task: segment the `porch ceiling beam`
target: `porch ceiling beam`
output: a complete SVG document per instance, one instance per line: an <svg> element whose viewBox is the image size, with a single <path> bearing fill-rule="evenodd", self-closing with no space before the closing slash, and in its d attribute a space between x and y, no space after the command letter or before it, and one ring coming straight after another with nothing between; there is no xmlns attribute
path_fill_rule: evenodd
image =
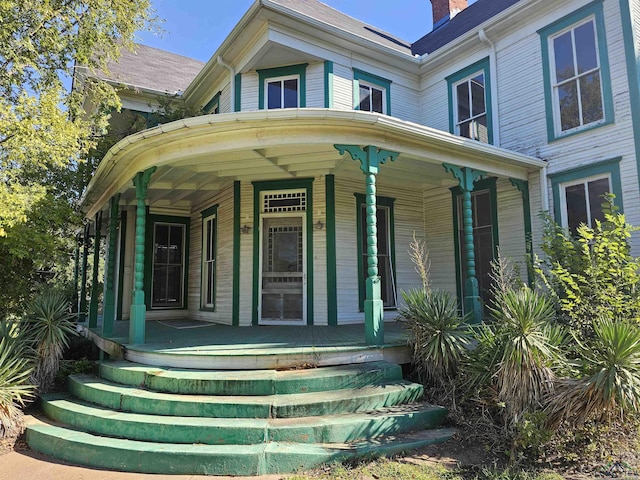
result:
<svg viewBox="0 0 640 480"><path fill-rule="evenodd" d="M291 176L287 167L284 167L279 164L277 158L273 158L266 156L264 150L260 149L254 149L253 151L259 156L269 162L273 165L280 169L281 171L289 176Z"/></svg>
<svg viewBox="0 0 640 480"><path fill-rule="evenodd" d="M252 177L263 174L277 174L281 177L283 176L283 172L278 169L274 166L265 167L264 166L259 168L240 168L230 169L222 171L217 171L220 177L233 177L237 176ZM285 176L293 177L294 175L288 171ZM206 169L202 171L207 171Z"/></svg>

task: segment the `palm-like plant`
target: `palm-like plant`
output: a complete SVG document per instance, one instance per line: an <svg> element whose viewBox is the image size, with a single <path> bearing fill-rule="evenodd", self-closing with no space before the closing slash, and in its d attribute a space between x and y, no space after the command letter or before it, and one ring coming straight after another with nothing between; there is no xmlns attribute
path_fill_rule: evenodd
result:
<svg viewBox="0 0 640 480"><path fill-rule="evenodd" d="M73 317L68 311L68 302L62 294L54 292L49 292L36 297L33 301L31 307L31 314L27 317L28 335L36 356L36 364L34 372L34 378L41 392L46 392L51 388L55 375L59 368L59 363L65 349L68 345L69 337L76 334L73 322Z"/></svg>
<svg viewBox="0 0 640 480"><path fill-rule="evenodd" d="M425 383L441 385L448 380L452 379L469 345L470 334L463 318L459 315L456 301L447 292L439 291L425 291L421 289L413 289L402 293L405 305L399 312L410 332L410 343L413 348L413 359L414 367L419 376Z"/></svg>
<svg viewBox="0 0 640 480"><path fill-rule="evenodd" d="M31 365L26 353L23 342L16 338L17 334L9 324L3 321L0 326L1 331L9 334L3 335L0 341L0 438L13 436L21 430L22 424L21 420L22 416L21 409L27 400L33 397L36 387L29 382L32 371Z"/></svg>
<svg viewBox="0 0 640 480"><path fill-rule="evenodd" d="M556 426L564 420L579 424L590 418L597 417L608 417L640 412L640 328L636 325L625 321L602 318L594 322L594 338L590 345L579 345L581 355L579 361L585 373L583 377L576 379L563 379L558 382L555 393L549 396L547 410L549 422L552 426Z"/></svg>

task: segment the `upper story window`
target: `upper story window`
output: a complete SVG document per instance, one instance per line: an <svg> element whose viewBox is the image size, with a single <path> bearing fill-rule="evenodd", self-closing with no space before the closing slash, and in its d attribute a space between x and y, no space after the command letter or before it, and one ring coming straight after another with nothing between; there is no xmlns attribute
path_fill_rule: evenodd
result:
<svg viewBox="0 0 640 480"><path fill-rule="evenodd" d="M265 109L298 108L302 108L306 107L306 68L307 64L302 64L268 69L258 70L259 82L259 109Z"/></svg>
<svg viewBox="0 0 640 480"><path fill-rule="evenodd" d="M602 4L599 0L539 31L542 43L543 65L545 73L545 92L549 141L589 128L613 122L613 106L611 94L602 9Z"/></svg>
<svg viewBox="0 0 640 480"><path fill-rule="evenodd" d="M450 124L450 133L486 143L493 143L491 101L489 67L489 59L485 58L452 75L447 78L449 94Z"/></svg>
<svg viewBox="0 0 640 480"><path fill-rule="evenodd" d="M390 89L391 81L383 78L354 68L354 109L373 112L390 115Z"/></svg>
<svg viewBox="0 0 640 480"><path fill-rule="evenodd" d="M206 114L219 114L220 112L220 100L221 92L217 92L214 96L203 108L203 112Z"/></svg>
<svg viewBox="0 0 640 480"><path fill-rule="evenodd" d="M622 211L622 196L619 166L620 157L609 160L555 174L549 176L552 183L554 205L556 221L573 233L581 223L591 227L595 226L595 220L604 220L604 212L602 205L606 201L603 195L610 193L615 195L614 204Z"/></svg>

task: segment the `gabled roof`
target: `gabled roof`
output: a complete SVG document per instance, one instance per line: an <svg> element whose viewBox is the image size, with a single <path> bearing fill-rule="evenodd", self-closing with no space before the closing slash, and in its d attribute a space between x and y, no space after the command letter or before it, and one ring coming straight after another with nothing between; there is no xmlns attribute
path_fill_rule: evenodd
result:
<svg viewBox="0 0 640 480"><path fill-rule="evenodd" d="M128 86L147 89L162 92L172 93L183 92L204 66L203 62L180 55L144 45L136 44L134 53L124 48L121 52L121 56L117 62L110 62L108 66L109 73L97 72L97 77L111 82L120 83Z"/></svg>
<svg viewBox="0 0 640 480"><path fill-rule="evenodd" d="M411 56L411 43L371 25L365 23L335 9L317 0L263 0L263 5L275 4L315 20L340 29L368 40L393 49Z"/></svg>
<svg viewBox="0 0 640 480"><path fill-rule="evenodd" d="M477 27L499 13L515 4L521 0L479 0L459 13L453 18L443 25L437 28L412 44L411 50L413 54L421 55L430 54L471 30Z"/></svg>

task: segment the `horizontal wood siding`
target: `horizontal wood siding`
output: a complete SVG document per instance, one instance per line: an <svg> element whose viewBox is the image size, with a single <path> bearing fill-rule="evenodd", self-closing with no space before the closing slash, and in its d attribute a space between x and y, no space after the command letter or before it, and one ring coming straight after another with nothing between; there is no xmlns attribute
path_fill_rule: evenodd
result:
<svg viewBox="0 0 640 480"><path fill-rule="evenodd" d="M334 63L333 88L333 108L340 109L350 110L354 108L353 101L353 73L350 67L339 63Z"/></svg>
<svg viewBox="0 0 640 480"><path fill-rule="evenodd" d="M258 103L259 99L258 86L258 74L255 72L248 72L246 73L242 73L241 82L242 87L241 94L241 111L255 111L259 109Z"/></svg>
<svg viewBox="0 0 640 480"><path fill-rule="evenodd" d="M517 188L512 185L508 179L499 179L496 184L497 196L497 205L500 253L502 257L508 259L511 265L518 271L523 282L527 281L526 245L525 240L523 198L521 193Z"/></svg>
<svg viewBox="0 0 640 480"><path fill-rule="evenodd" d="M306 106L309 108L324 108L324 63L314 63L308 65L306 71Z"/></svg>
<svg viewBox="0 0 640 480"><path fill-rule="evenodd" d="M312 216L313 229L312 233L313 237L313 269L314 291L314 325L327 325L327 297L326 238L326 220L325 179L323 176L314 178L313 187L313 211L307 213ZM318 222L322 222L322 227L318 228Z"/></svg>
<svg viewBox="0 0 640 480"><path fill-rule="evenodd" d="M241 207L240 222L241 228L248 225L250 232L246 234L240 233L240 289L239 322L240 326L248 326L252 324L252 302L253 280L253 228L258 228L256 223L253 218L253 185L249 182L241 182Z"/></svg>

